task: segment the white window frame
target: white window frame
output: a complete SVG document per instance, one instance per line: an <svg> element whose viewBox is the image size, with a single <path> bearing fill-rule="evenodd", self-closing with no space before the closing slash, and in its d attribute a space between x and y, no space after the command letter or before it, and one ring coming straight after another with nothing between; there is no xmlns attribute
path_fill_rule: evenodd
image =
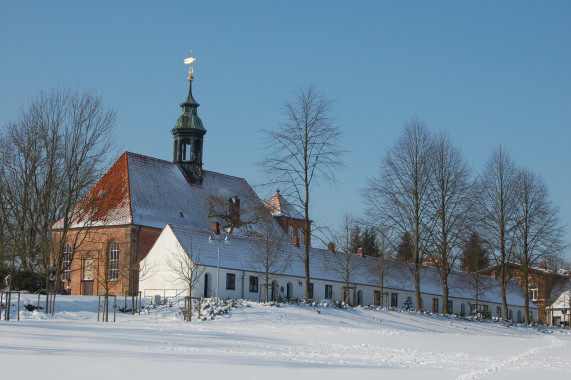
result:
<svg viewBox="0 0 571 380"><path fill-rule="evenodd" d="M325 298L328 299L333 299L333 286L328 284L326 284L325 287Z"/></svg>
<svg viewBox="0 0 571 380"><path fill-rule="evenodd" d="M64 247L62 258L62 280L68 283L71 279L71 270L72 252L71 245L67 243Z"/></svg>
<svg viewBox="0 0 571 380"><path fill-rule="evenodd" d="M119 270L120 248L118 242L113 242L110 247L109 258L109 281L117 281L119 278Z"/></svg>
<svg viewBox="0 0 571 380"><path fill-rule="evenodd" d="M537 301L538 299L538 286L537 284L533 284L529 286L529 298L533 301Z"/></svg>

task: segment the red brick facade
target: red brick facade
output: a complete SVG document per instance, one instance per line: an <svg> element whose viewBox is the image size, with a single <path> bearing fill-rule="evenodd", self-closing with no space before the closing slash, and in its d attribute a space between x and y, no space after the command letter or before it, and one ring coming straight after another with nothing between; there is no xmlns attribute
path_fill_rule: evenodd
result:
<svg viewBox="0 0 571 380"><path fill-rule="evenodd" d="M93 227L87 231L71 230L67 240L73 248L73 241L76 241L76 234L82 234L77 236L78 246L72 250L70 281L66 282L60 279L62 291L68 289L67 293L81 295L94 295L103 294L107 291L112 294L121 295L138 289L138 277L136 273L136 259L142 260L148 254L162 230L143 226L127 225L119 226ZM116 280L110 273L110 252L111 246L115 241L119 245L119 260L116 266Z"/></svg>
<svg viewBox="0 0 571 380"><path fill-rule="evenodd" d="M531 294L533 288L538 290L533 294L527 295L530 299L538 308L538 321L544 324L547 320L547 307L552 302L551 293L554 287L558 282L567 280L567 276L561 275L554 270L548 270L544 262L542 262L541 268L535 269L529 269L528 278L530 291ZM523 289L524 285L523 269L520 265L513 263L508 265L508 277L516 280ZM483 274L495 276L499 276L499 267L491 267L482 271Z"/></svg>
<svg viewBox="0 0 571 380"><path fill-rule="evenodd" d="M282 228L285 232L291 235L289 229L290 225L293 229L293 236L289 237L299 237L300 230L303 231L305 227L305 223L304 220L294 219L289 217L283 216L273 217ZM310 246L311 244L311 222L309 225L309 234L307 234ZM297 241L301 244L301 241Z"/></svg>

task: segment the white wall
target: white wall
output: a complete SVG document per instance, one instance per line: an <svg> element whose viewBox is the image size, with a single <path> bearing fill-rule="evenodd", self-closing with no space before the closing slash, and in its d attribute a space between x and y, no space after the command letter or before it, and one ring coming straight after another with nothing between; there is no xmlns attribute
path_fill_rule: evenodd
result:
<svg viewBox="0 0 571 380"><path fill-rule="evenodd" d="M150 297L159 293L162 297L179 295L184 296L188 295L187 286L174 276L166 261L173 251L182 250L176 238L167 225L144 261L146 265L153 268L153 275L140 280L139 289L143 292L143 296ZM245 299L257 302L263 294L263 277L256 272L230 269L226 268L219 268L219 298L226 298ZM269 282L276 281L279 286L279 297L285 300L287 293L287 284L290 283L292 292L289 298L300 299L305 298L305 279L301 277L281 276L273 276ZM193 297L216 297L217 267L205 267L205 270L193 291ZM340 282L313 279L313 298L318 301L325 298L325 285L333 285L333 301L341 300L344 283ZM380 287L368 285L356 284L356 291L362 291L363 299L362 305L374 305L374 291L380 291ZM389 305L391 305L391 293L397 293L397 308L401 309L407 297L411 297L413 309L415 305L414 292L385 288L384 291L389 294ZM439 295L434 295L422 293L422 309L432 311L433 299L438 299L438 312L443 313L443 297ZM452 313L461 314L461 305L465 305L466 314L470 313L470 304L474 303L472 299L465 299L449 297L453 304ZM512 320L517 321L518 310L522 321L524 317L524 307L508 306L512 313ZM496 315L496 307L501 307L501 303L480 302L480 306L486 305L494 318ZM226 282L227 273L235 274L235 289L227 289ZM250 276L258 277L258 292L250 292L249 284ZM532 320L537 320L537 309L532 309ZM351 292L351 301L354 305L357 301ZM205 284L207 280L207 287L205 295Z"/></svg>
<svg viewBox="0 0 571 380"><path fill-rule="evenodd" d="M262 284L264 283L263 277L258 273L250 271L234 270L220 267L220 298L241 298L253 301L257 301L264 297ZM279 287L279 297L285 300L287 291L287 284L291 282L292 288L291 298L301 299L305 297L305 279L300 277L278 276L272 276L269 282L276 281ZM315 279L310 281L313 283L313 298L318 301L325 298L325 285L333 285L333 301L341 300L343 283ZM415 305L414 293L397 289L384 288L385 292L389 294L388 299L390 306L392 293L397 293L397 308L401 309L407 297L411 296L413 309ZM380 291L379 287L356 284L356 291L362 290L363 296L363 305L374 305L374 291ZM439 295L434 295L423 293L421 295L424 310L432 311L433 299L438 299L438 312L443 313L443 297ZM470 304L474 305L474 300L449 297L452 302L452 313L461 314L461 306L465 305L466 314L470 313ZM217 267L207 267L205 274L209 274L211 281L208 294L211 298L216 296L216 285ZM517 322L517 313L519 310L522 322L524 318L524 307L508 305L508 309L512 311L512 319ZM478 302L482 308L486 304L492 316L496 317L496 307L501 307L501 303L485 302ZM235 275L235 290L226 289L226 273L231 273ZM200 297L204 296L204 274L194 292L192 296ZM249 276L258 277L258 292L249 292ZM537 320L537 309L532 309L532 320ZM353 298L353 293L351 293L351 302L357 302Z"/></svg>

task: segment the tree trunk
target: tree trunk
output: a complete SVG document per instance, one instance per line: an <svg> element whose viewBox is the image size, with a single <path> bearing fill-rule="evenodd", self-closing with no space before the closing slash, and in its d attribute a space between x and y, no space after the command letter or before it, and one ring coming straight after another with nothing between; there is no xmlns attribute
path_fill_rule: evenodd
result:
<svg viewBox="0 0 571 380"><path fill-rule="evenodd" d="M523 283L524 299L524 303L525 323L528 324L530 323L529 318L529 286L528 271L526 266L524 266L523 275Z"/></svg>
<svg viewBox="0 0 571 380"><path fill-rule="evenodd" d="M306 300L310 300L310 273L309 250L309 240L307 234L309 234L309 209L308 205L309 199L309 187L306 183L306 201L304 206L305 216L305 229L304 233L306 234L304 241L305 255L305 277L306 287L305 292L306 296ZM307 170L306 172L306 179L307 177Z"/></svg>
<svg viewBox="0 0 571 380"><path fill-rule="evenodd" d="M381 308L384 309L384 274L385 273L381 272L380 280L381 290Z"/></svg>
<svg viewBox="0 0 571 380"><path fill-rule="evenodd" d="M420 271L417 267L414 274L415 286L415 294L416 310L419 311L423 308L421 307L420 278Z"/></svg>
<svg viewBox="0 0 571 380"><path fill-rule="evenodd" d="M476 276L475 281L476 279L475 285L476 283L475 290L475 297L476 307L477 309L479 301L480 285L480 279L479 274L476 274Z"/></svg>
<svg viewBox="0 0 571 380"><path fill-rule="evenodd" d="M267 272L266 271L265 280L265 302L268 302L269 298L269 277Z"/></svg>
<svg viewBox="0 0 571 380"><path fill-rule="evenodd" d="M448 308L448 302L449 290L447 286L447 281L446 278L443 282L443 290L442 288L443 296L443 313L446 315L451 313L450 309L449 311Z"/></svg>
<svg viewBox="0 0 571 380"><path fill-rule="evenodd" d="M507 269L505 264L503 264L501 270L501 287L502 307L504 315L504 320L508 320L508 315L507 297L506 293L507 283Z"/></svg>

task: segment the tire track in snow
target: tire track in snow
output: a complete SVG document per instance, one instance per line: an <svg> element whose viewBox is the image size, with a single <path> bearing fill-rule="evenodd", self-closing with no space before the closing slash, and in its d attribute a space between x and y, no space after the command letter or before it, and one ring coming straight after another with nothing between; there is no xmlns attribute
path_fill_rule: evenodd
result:
<svg viewBox="0 0 571 380"><path fill-rule="evenodd" d="M516 367L517 363L522 361L529 357L537 354L543 351L559 348L565 345L563 341L553 336L546 337L549 342L546 346L535 347L518 355L513 356L506 360L494 364L486 368L470 372L462 375L457 378L459 380L476 380L492 374L499 371Z"/></svg>

